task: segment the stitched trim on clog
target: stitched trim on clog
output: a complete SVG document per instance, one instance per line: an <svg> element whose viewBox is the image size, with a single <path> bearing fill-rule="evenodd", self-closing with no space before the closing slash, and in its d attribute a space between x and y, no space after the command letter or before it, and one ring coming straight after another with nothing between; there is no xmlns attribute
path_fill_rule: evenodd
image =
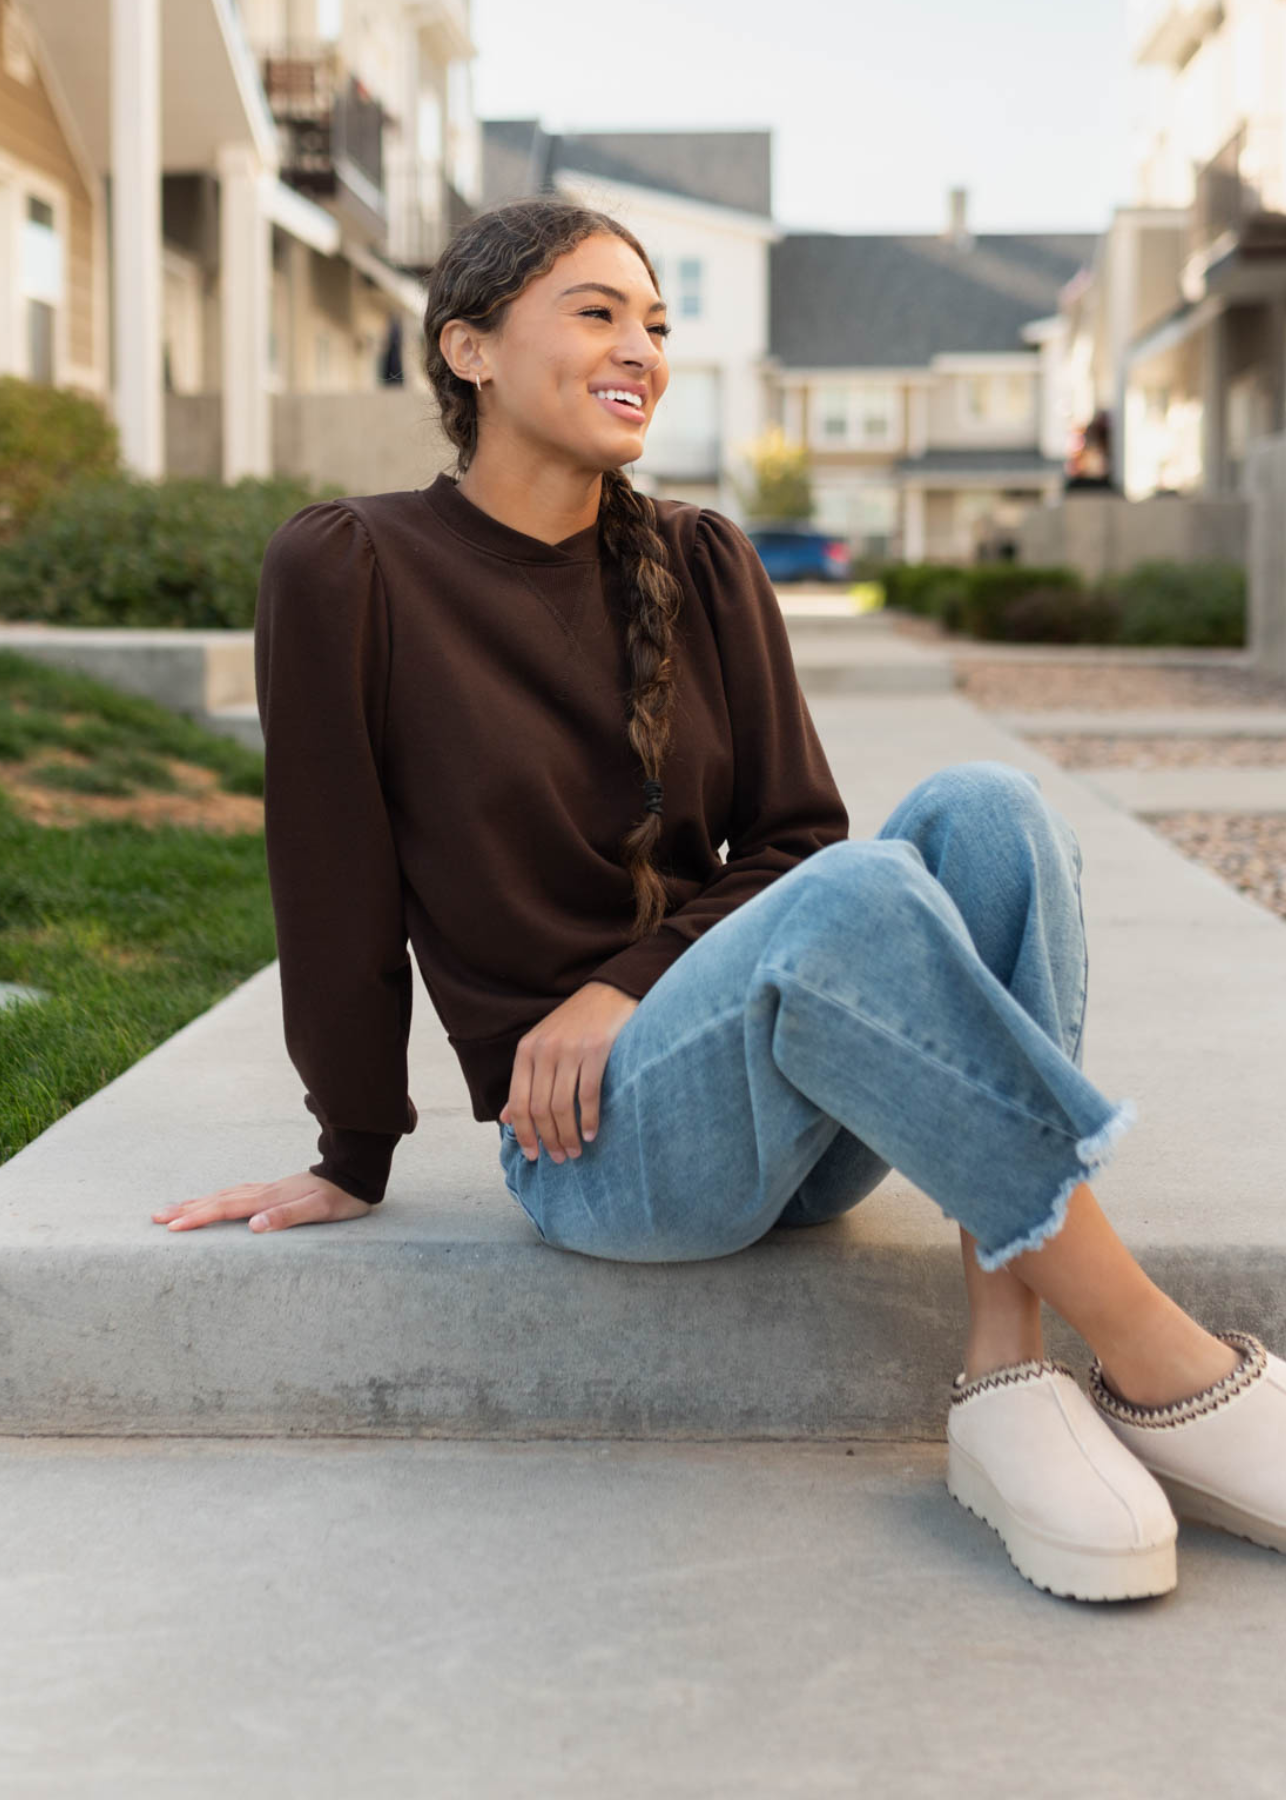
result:
<svg viewBox="0 0 1286 1800"><path fill-rule="evenodd" d="M1259 1338L1248 1332L1230 1330L1210 1334L1231 1346L1243 1350L1243 1363L1208 1388L1191 1397L1161 1406L1145 1407L1124 1400L1107 1387L1099 1357L1094 1358L1089 1371L1088 1382L1091 1396L1101 1409L1123 1422L1141 1428L1171 1428L1218 1409L1261 1378L1267 1369L1267 1349Z"/></svg>
<svg viewBox="0 0 1286 1800"><path fill-rule="evenodd" d="M1046 1358L1026 1360L982 1375L960 1385L960 1374L955 1379L951 1395L952 1404L960 1402L986 1389L1036 1379L1044 1372L1061 1372L1075 1379L1075 1373L1066 1363L1057 1359Z"/></svg>

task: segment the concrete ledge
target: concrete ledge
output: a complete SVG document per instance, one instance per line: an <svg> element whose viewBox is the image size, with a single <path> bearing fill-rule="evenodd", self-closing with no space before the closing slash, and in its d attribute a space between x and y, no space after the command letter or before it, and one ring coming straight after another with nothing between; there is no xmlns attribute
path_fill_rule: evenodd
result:
<svg viewBox="0 0 1286 1800"><path fill-rule="evenodd" d="M301 1169L315 1158L315 1129L282 1046L277 965L270 965L0 1167L0 1432L66 1434L390 1433L477 1437L940 1437L966 1319L957 1227L896 1171L846 1218L813 1230L775 1232L739 1255L693 1264L616 1265L545 1247L501 1180L496 1127L472 1120L461 1073L418 979L411 1052L419 1128L400 1145L386 1202L362 1220L257 1237L242 1221L176 1234L149 1219L158 1204ZM854 837L872 835L906 790L939 766L990 757L1031 769L1081 838L1091 975L1084 1069L1110 1099L1134 1098L1140 1119L1094 1184L1102 1205L1151 1275L1214 1330L1236 1324L1286 1345L1286 1221L1280 1186L1286 1139L1279 1089L1286 1056L1286 932L1280 922L956 696L819 697L812 708L849 807ZM1086 1347L1047 1310L1048 1344L1083 1370Z"/></svg>
<svg viewBox="0 0 1286 1800"><path fill-rule="evenodd" d="M199 715L209 709L254 699L253 631L134 628L77 628L31 624L4 624L0 626L0 647L44 663L85 673L126 692L152 699L181 713Z"/></svg>

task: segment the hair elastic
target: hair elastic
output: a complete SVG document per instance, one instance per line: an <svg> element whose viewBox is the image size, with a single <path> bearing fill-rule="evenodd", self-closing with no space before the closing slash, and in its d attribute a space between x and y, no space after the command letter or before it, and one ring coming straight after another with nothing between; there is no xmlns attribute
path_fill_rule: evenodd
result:
<svg viewBox="0 0 1286 1800"><path fill-rule="evenodd" d="M648 780L643 784L646 797L645 810L659 814L663 812L662 797L663 790L662 783L658 780Z"/></svg>

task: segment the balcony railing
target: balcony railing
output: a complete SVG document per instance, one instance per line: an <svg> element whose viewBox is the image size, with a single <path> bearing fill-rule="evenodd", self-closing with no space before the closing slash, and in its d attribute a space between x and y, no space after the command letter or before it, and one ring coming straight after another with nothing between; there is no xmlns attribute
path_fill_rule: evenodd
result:
<svg viewBox="0 0 1286 1800"><path fill-rule="evenodd" d="M415 275L426 275L437 261L454 232L475 216L475 211L436 165L400 158L386 164L385 182L388 205L387 259L405 272Z"/></svg>
<svg viewBox="0 0 1286 1800"><path fill-rule="evenodd" d="M334 195L341 182L351 187L361 202L377 215L383 210L384 176L383 132L387 117L383 106L343 65L335 45L323 40L288 39L269 45L257 45L265 94L282 134L282 177L302 191L317 195Z"/></svg>
<svg viewBox="0 0 1286 1800"><path fill-rule="evenodd" d="M1206 253L1220 239L1230 235L1239 244L1254 236L1261 221L1273 221L1275 238L1281 236L1281 217L1286 211L1286 139L1280 119L1245 121L1207 164L1196 171L1189 229L1189 255Z"/></svg>

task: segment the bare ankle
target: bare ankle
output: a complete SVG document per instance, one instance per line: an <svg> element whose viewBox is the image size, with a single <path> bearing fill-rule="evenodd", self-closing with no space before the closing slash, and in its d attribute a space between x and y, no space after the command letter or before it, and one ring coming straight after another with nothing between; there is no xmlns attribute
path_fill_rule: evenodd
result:
<svg viewBox="0 0 1286 1800"><path fill-rule="evenodd" d="M1240 1352L1208 1332L1176 1306L1174 1317L1160 1322L1151 1332L1129 1345L1097 1354L1109 1387L1126 1401L1145 1407L1166 1405L1192 1397L1237 1368L1241 1360Z"/></svg>
<svg viewBox="0 0 1286 1800"><path fill-rule="evenodd" d="M1021 1329L1000 1333L985 1333L971 1332L967 1340L964 1361L965 1378L970 1380L1022 1361L1043 1359L1045 1353L1039 1319Z"/></svg>

